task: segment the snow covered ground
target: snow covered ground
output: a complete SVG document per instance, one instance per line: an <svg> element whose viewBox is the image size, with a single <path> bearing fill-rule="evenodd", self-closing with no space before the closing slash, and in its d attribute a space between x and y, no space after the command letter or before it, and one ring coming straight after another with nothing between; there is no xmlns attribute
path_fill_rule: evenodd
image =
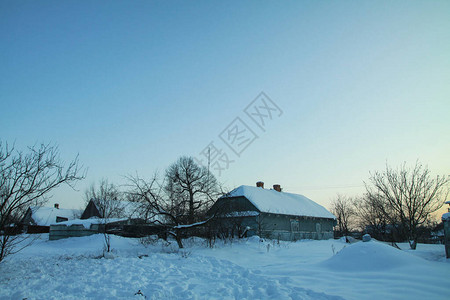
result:
<svg viewBox="0 0 450 300"><path fill-rule="evenodd" d="M447 282L450 277L450 263L445 258L443 245L418 245L418 251L399 250L379 242L357 243L348 245L338 240L285 242L261 241L257 237L229 242L216 242L215 248L208 248L202 239L185 240L186 249L178 250L175 242L169 245L160 241L144 247L139 240L112 236L113 254L107 258L102 257L103 235L48 241L48 235L43 235L32 246L15 255L8 257L0 266L0 299L225 299L449 299L450 287Z"/></svg>

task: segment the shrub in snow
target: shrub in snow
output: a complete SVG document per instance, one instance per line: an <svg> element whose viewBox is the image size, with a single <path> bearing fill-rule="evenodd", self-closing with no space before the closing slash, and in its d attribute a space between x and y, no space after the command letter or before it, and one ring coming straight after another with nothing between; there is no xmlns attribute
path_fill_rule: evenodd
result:
<svg viewBox="0 0 450 300"><path fill-rule="evenodd" d="M371 236L369 234L365 234L364 236L363 234L362 240L363 242L367 242L371 241Z"/></svg>
<svg viewBox="0 0 450 300"><path fill-rule="evenodd" d="M134 295L140 298L147 299L147 297L143 294L141 290L137 290L139 291L134 294Z"/></svg>
<svg viewBox="0 0 450 300"><path fill-rule="evenodd" d="M158 239L159 239L157 235L149 235L151 236L146 236L139 239L140 244L147 248L147 247L151 245L155 245L158 241Z"/></svg>
<svg viewBox="0 0 450 300"><path fill-rule="evenodd" d="M187 258L191 255L191 251L189 251L181 250L179 253L182 258Z"/></svg>

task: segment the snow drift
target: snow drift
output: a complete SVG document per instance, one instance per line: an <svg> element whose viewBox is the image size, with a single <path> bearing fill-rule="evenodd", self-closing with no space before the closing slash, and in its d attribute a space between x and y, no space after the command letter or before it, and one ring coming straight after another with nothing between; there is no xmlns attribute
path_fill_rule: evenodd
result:
<svg viewBox="0 0 450 300"><path fill-rule="evenodd" d="M346 247L329 259L320 264L335 271L380 271L408 266L412 265L423 264L424 260L405 252L380 242L371 240L370 242L359 242Z"/></svg>

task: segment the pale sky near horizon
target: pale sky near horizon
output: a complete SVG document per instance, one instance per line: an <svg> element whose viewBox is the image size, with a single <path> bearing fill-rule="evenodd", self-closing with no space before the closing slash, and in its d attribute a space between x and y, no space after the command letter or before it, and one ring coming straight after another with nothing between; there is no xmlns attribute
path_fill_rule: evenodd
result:
<svg viewBox="0 0 450 300"><path fill-rule="evenodd" d="M278 182L286 191L302 194L327 207L337 193L354 196L362 193L370 172L383 169L386 164L397 166L405 162L412 166L418 159L436 174L450 175L450 1L296 1L279 3L274 1L195 1L4 1L0 2L0 138L21 149L38 142L58 143L63 159L69 160L79 153L81 163L88 168L88 177L77 185L78 191L59 188L50 203L59 202L62 207L78 208L82 206L83 191L93 182L105 177L112 183L122 184L124 175L138 173L149 178L157 169L161 172L181 155L197 156L212 142L233 161L218 179L231 189L241 184L252 185L260 179L269 187ZM223 131L232 128L236 117L258 137L237 156L225 143ZM263 91L282 112L275 112L262 129L243 111Z"/></svg>

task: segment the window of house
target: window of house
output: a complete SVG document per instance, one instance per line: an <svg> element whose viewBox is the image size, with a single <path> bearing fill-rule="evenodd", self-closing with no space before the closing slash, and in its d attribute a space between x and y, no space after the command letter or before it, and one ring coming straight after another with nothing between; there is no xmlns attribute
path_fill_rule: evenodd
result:
<svg viewBox="0 0 450 300"><path fill-rule="evenodd" d="M317 233L321 233L321 224L320 223L316 223L316 231Z"/></svg>
<svg viewBox="0 0 450 300"><path fill-rule="evenodd" d="M299 221L294 219L292 219L290 220L291 224L291 231L296 232L294 231L299 231Z"/></svg>

